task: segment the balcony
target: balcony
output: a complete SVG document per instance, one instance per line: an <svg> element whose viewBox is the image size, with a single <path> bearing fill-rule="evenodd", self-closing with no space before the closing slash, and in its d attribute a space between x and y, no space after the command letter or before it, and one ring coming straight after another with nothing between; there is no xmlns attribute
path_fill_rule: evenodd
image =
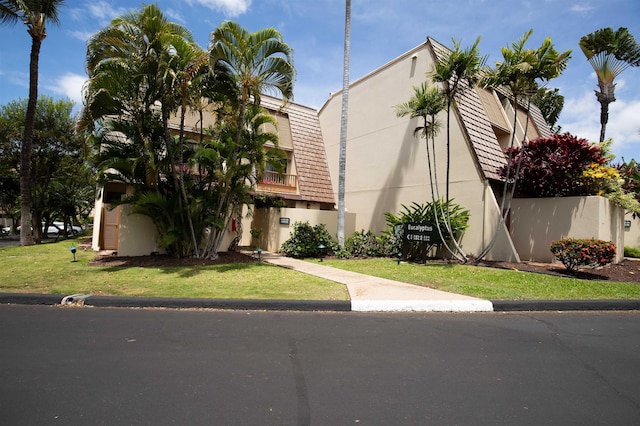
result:
<svg viewBox="0 0 640 426"><path fill-rule="evenodd" d="M264 191L289 192L296 192L297 186L297 176L295 175L286 173L282 174L272 171L265 171L262 180L258 182L257 189Z"/></svg>

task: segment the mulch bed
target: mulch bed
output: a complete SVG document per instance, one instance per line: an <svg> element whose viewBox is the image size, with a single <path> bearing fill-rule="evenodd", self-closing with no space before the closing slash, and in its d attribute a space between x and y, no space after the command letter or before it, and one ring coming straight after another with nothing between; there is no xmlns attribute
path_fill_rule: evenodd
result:
<svg viewBox="0 0 640 426"><path fill-rule="evenodd" d="M532 262L522 262L518 263L502 262L483 262L478 265L483 266L516 270L525 272L542 273L558 276L569 277L588 280L597 280L640 283L640 261L624 259L621 263L607 265L596 269L583 269L576 271L569 271L561 264L556 264Z"/></svg>

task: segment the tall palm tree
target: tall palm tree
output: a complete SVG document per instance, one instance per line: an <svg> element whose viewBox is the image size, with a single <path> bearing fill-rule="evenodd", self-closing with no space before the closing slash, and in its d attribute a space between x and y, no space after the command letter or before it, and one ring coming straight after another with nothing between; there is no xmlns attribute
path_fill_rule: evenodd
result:
<svg viewBox="0 0 640 426"><path fill-rule="evenodd" d="M183 136L182 132L176 145L169 129L169 116L181 107L190 95L187 90L192 80L207 71L205 54L194 42L191 34L185 27L168 21L157 5L147 5L140 11L131 12L115 19L105 28L89 40L87 51L87 67L89 81L85 89L85 108L83 114L83 122L90 130L95 121L109 117L118 117L122 121L129 122L131 126L124 126L131 133L127 135L131 143L138 143L143 148L138 152L142 155L135 163L142 163L146 170L146 177L143 185L138 185L140 193L151 190L162 192L160 175L173 177L169 182L178 196L174 201L166 198L148 197L152 201L161 200L169 205L175 201L176 207L172 213L183 218L175 221L188 226L191 234L191 249L197 253L197 241L193 230L183 178ZM159 121L163 131L159 139L154 135ZM188 255L181 249L179 255Z"/></svg>
<svg viewBox="0 0 640 426"><path fill-rule="evenodd" d="M459 247L451 247L444 235L453 235L447 222L448 218L449 202L442 203L437 188L437 173L435 157L435 138L440 130L441 125L436 116L446 108L447 100L443 93L435 87L430 87L425 81L421 86L413 88L414 92L412 96L408 101L395 106L396 114L399 117L421 118L422 124L414 129L414 136L424 137L426 141L427 165L429 177L433 210L433 216L439 236L443 246L452 256L461 261L465 260ZM443 225L446 232L443 232ZM446 211L442 204L446 206Z"/></svg>
<svg viewBox="0 0 640 426"><path fill-rule="evenodd" d="M451 114L451 108L464 91L475 84L475 80L478 74L484 67L487 58L481 56L478 47L481 38L479 36L473 45L464 50L461 49L459 41L453 40L454 45L452 50L449 50L436 61L434 69L426 74L435 82L441 83L446 102L447 119L446 124L447 137L446 150L445 202L449 203L450 170L451 142L451 132L450 128ZM452 233L447 213L445 223L450 234ZM459 250L463 256L462 250L457 246L458 252ZM452 241L457 245L457 241Z"/></svg>
<svg viewBox="0 0 640 426"><path fill-rule="evenodd" d="M260 97L263 92L273 92L277 95L281 96L284 104L293 97L293 83L295 79L295 69L293 65L293 49L283 41L281 34L273 28L267 28L251 33L235 22L227 21L220 25L212 34L212 41L209 53L209 61L212 72L219 66L227 74L236 87L238 94L238 113L236 119L237 126L236 133L236 143L240 142L245 111L249 102L260 104Z"/></svg>
<svg viewBox="0 0 640 426"><path fill-rule="evenodd" d="M251 33L234 22L228 21L223 23L213 32L209 52L209 63L211 71L222 70L235 86L237 109L235 120L236 125L234 142L236 147L229 159L230 162L240 161L239 153L243 142L243 132L247 122L245 115L250 105L260 106L260 97L262 93L269 92L282 97L283 105L293 97L293 83L295 79L295 69L293 63L293 49L283 41L282 35L276 30L272 28L267 28ZM242 230L238 228L236 232L236 239L240 238ZM241 217L237 217L237 223L241 225Z"/></svg>
<svg viewBox="0 0 640 426"><path fill-rule="evenodd" d="M29 73L29 94L21 152L20 167L21 225L20 239L21 245L30 245L34 243L33 237L30 230L32 219L31 211L32 207L32 183L30 179L30 170L34 126L38 94L39 56L42 43L46 37L46 25L47 21L58 24L59 8L64 4L64 0L0 0L0 24L14 24L19 21L24 23L32 40Z"/></svg>
<svg viewBox="0 0 640 426"><path fill-rule="evenodd" d="M508 164L511 164L511 157L515 143L517 122L517 112L522 104L526 105L526 123L523 137L526 138L531 100L541 87L552 79L558 77L565 69L571 54L571 49L560 54L553 45L551 39L547 37L537 49L528 49L524 47L534 30L529 29L518 41L511 43L511 47L503 47L501 51L504 61L497 62L495 68L486 70L480 82L482 87L493 87L506 89L511 101L513 112L513 119ZM508 169L504 184L501 205L501 216L499 224L486 247L477 255L476 260L483 259L495 243L499 228L509 213L511 200L517 181L510 182L511 173ZM511 190L508 194L508 185L511 184ZM517 169L514 176L518 175Z"/></svg>
<svg viewBox="0 0 640 426"><path fill-rule="evenodd" d="M580 40L579 44L582 51L592 66L597 75L600 91L595 91L597 99L601 106L601 121L600 142L604 141L609 108L609 104L616 100L614 92L615 86L614 80L621 73L630 66L640 66L640 46L626 28L622 27L615 31L611 28L607 27L584 36Z"/></svg>
<svg viewBox="0 0 640 426"><path fill-rule="evenodd" d="M341 124L339 150L338 214L337 223L338 242L340 247L344 247L345 237L345 207L346 155L347 130L348 114L349 80L350 66L350 32L351 10L351 0L346 0L345 27L344 53L343 66L343 81L341 119Z"/></svg>

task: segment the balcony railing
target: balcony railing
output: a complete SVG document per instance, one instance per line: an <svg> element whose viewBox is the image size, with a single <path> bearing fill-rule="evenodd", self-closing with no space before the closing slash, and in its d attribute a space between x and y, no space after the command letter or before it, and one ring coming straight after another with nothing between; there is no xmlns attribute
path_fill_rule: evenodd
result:
<svg viewBox="0 0 640 426"><path fill-rule="evenodd" d="M280 174L276 172L272 171L265 171L262 179L258 186L261 187L267 186L271 187L275 186L295 189L297 186L297 176L292 174Z"/></svg>

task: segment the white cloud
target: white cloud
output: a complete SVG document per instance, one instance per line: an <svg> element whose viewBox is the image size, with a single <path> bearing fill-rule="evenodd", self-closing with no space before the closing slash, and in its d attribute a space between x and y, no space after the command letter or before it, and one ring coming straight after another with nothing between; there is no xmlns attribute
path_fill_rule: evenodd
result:
<svg viewBox="0 0 640 426"><path fill-rule="evenodd" d="M87 8L91 16L100 20L104 20L109 21L114 18L122 15L127 13L127 9L120 7L115 9L112 5L105 1L99 1L95 2L87 2Z"/></svg>
<svg viewBox="0 0 640 426"><path fill-rule="evenodd" d="M86 76L68 72L64 74L55 81L54 84L48 86L48 89L58 94L66 96L78 105L82 105L82 88L87 78Z"/></svg>
<svg viewBox="0 0 640 426"><path fill-rule="evenodd" d="M69 31L69 33L72 37L81 41L85 42L95 33L91 32L76 31L78 30L74 31Z"/></svg>
<svg viewBox="0 0 640 426"><path fill-rule="evenodd" d="M640 136L638 132L640 128L640 100L627 100L619 99L609 105L609 116L605 136L613 139L612 149L617 156L640 158L638 154L640 150ZM600 133L600 105L597 101L593 91L588 91L576 98L567 98L559 123L563 129L578 137L584 138L590 141L598 141Z"/></svg>
<svg viewBox="0 0 640 426"><path fill-rule="evenodd" d="M187 23L183 16L177 11L171 8L167 9L163 12L166 16L172 20L177 22L183 24L183 25Z"/></svg>
<svg viewBox="0 0 640 426"><path fill-rule="evenodd" d="M252 0L187 0L187 4L199 4L215 11L220 11L231 17L239 16L247 12L251 5Z"/></svg>
<svg viewBox="0 0 640 426"><path fill-rule="evenodd" d="M593 10L593 7L587 4L575 4L569 9L573 12L580 13L585 13L589 12Z"/></svg>

